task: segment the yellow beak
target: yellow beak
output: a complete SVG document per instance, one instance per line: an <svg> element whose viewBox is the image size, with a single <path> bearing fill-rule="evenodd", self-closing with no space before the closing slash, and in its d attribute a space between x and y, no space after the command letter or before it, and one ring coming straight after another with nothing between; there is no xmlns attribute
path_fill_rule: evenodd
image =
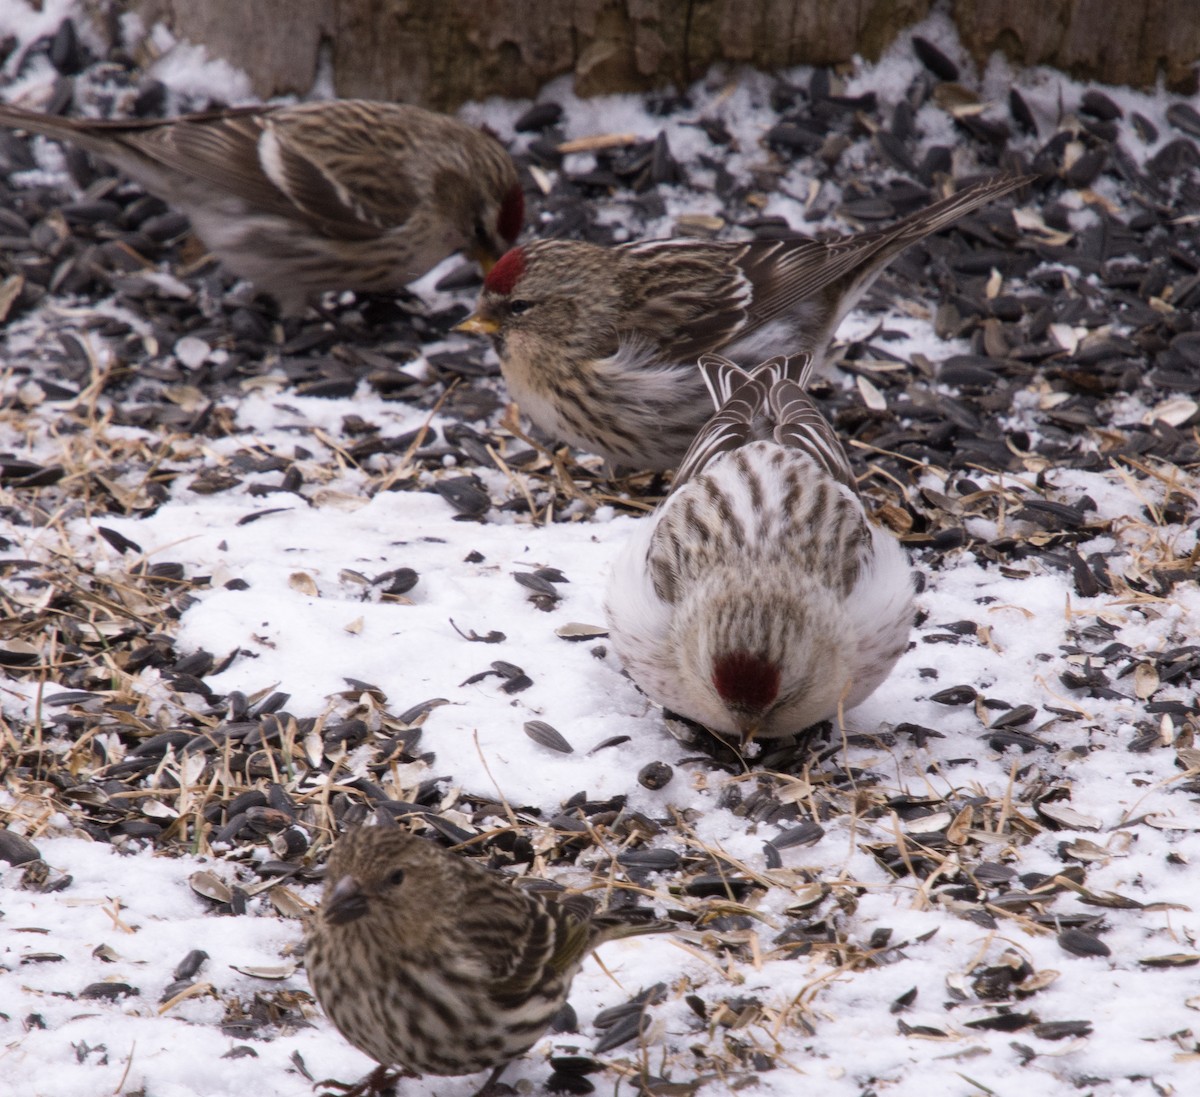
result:
<svg viewBox="0 0 1200 1097"><path fill-rule="evenodd" d="M468 249L467 255L480 265L485 276L492 270L499 258L491 249L481 245L477 245Z"/></svg>
<svg viewBox="0 0 1200 1097"><path fill-rule="evenodd" d="M488 336L496 334L499 330L500 326L496 320L490 318L482 317L477 314L472 314L452 330L469 333Z"/></svg>

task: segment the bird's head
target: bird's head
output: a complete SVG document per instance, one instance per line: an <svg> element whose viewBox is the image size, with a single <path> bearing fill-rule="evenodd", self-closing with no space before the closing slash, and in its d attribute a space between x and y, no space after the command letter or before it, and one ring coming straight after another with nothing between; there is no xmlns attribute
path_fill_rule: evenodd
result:
<svg viewBox="0 0 1200 1097"><path fill-rule="evenodd" d="M566 347L575 344L597 349L610 338L613 325L607 304L612 291L606 276L609 251L577 241L543 240L515 247L506 252L488 273L474 313L459 325L457 330L491 337L501 355L513 344L532 350Z"/></svg>
<svg viewBox="0 0 1200 1097"><path fill-rule="evenodd" d="M761 731L779 697L781 674L779 663L763 651L734 650L721 652L713 658L710 678L712 686L729 713L745 747Z"/></svg>
<svg viewBox="0 0 1200 1097"><path fill-rule="evenodd" d="M346 833L336 844L326 867L326 885L320 915L328 925L343 926L366 920L373 924L384 918L398 919L402 923L426 907L430 896L443 888L445 854L429 842L397 827L366 827Z"/></svg>

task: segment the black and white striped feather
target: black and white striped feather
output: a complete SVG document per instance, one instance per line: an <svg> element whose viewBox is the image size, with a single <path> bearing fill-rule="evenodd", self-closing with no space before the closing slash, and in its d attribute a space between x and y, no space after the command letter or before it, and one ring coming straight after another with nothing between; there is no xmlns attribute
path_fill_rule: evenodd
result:
<svg viewBox="0 0 1200 1097"><path fill-rule="evenodd" d="M808 455L820 469L857 494L857 482L842 445L828 421L805 391L815 365L810 354L774 357L748 371L720 355L704 355L698 366L717 410L696 437L680 465L671 489L676 492L721 453L729 453L756 440L773 440L780 445Z"/></svg>

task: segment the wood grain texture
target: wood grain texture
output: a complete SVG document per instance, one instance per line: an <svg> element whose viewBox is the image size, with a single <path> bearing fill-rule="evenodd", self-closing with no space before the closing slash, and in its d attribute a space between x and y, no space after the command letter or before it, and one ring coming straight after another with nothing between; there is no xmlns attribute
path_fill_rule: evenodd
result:
<svg viewBox="0 0 1200 1097"><path fill-rule="evenodd" d="M876 59L901 31L928 15L933 0L676 0L203 0L124 0L150 26L162 20L180 37L206 45L210 53L247 71L258 95L305 94L311 89L323 60L329 65L337 94L413 102L445 110L492 95L528 98L553 77L574 72L577 92L587 95L687 84L716 62L748 63L769 71L799 64L837 65L857 55ZM1081 78L1149 87L1162 75L1172 90L1194 91L1200 47L1200 0L951 0L950 13L971 56L981 66L998 49L1019 65L1046 64Z"/></svg>

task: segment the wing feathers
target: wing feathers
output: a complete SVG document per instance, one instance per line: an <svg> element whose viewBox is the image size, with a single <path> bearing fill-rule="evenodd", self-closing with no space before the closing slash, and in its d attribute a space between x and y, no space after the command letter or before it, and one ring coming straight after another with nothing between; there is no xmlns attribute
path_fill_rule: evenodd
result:
<svg viewBox="0 0 1200 1097"><path fill-rule="evenodd" d="M771 358L748 372L720 355L705 355L698 364L718 410L696 436L676 475L672 491L681 487L717 457L754 441L773 440L783 446L802 451L839 482L856 492L856 482L844 450L832 428L805 391L815 364L812 357L806 354Z"/></svg>

